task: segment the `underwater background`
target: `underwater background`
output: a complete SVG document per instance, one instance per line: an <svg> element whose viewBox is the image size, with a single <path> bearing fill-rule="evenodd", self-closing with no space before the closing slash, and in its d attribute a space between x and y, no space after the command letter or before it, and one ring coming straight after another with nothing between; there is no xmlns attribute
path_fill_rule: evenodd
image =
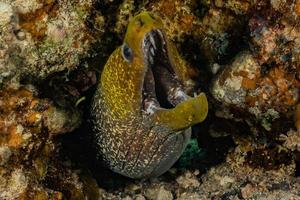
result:
<svg viewBox="0 0 300 200"><path fill-rule="evenodd" d="M174 199L225 200L235 199L282 200L300 199L300 109L299 98L300 76L300 0L144 0L0 0L0 200L28 199L41 200L79 199L170 200ZM197 83L197 92L204 92L208 98L209 112L205 121L192 127L192 137L186 149L180 158L170 170L161 176L147 180L133 180L112 172L95 159L97 153L92 144L89 112L92 98L97 86L103 68L108 58L116 48L122 44L128 23L134 16L143 11L149 11L161 17L167 37L174 43L180 54L190 66L198 70L200 75L194 79Z"/></svg>

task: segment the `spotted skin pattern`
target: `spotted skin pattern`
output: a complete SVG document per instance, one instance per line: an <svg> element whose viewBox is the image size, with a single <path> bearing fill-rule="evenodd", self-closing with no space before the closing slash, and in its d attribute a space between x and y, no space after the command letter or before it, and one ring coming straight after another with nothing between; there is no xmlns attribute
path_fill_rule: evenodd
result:
<svg viewBox="0 0 300 200"><path fill-rule="evenodd" d="M161 109L150 115L145 113L142 108L142 91L147 68L141 45L146 34L155 29L163 30L163 25L159 17L147 12L143 12L133 18L128 26L124 41L133 51L133 56L130 62L124 59L122 52L122 47L118 47L112 54L108 60L104 68L93 100L91 112L95 142L97 147L97 151L106 165L114 171L128 177L135 178L147 178L159 176L169 169L179 157L184 149L191 135L191 126L204 120L208 111L208 106L206 96L202 93L196 97L187 100L179 104L175 108L169 109ZM171 42L167 40L168 51L176 76L185 84L186 88L191 87L191 77L195 72L188 68Z"/></svg>

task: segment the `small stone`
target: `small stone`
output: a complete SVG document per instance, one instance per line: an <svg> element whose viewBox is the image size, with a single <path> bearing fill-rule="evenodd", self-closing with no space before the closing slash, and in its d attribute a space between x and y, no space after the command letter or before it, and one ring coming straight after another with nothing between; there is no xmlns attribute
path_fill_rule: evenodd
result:
<svg viewBox="0 0 300 200"><path fill-rule="evenodd" d="M147 199L153 200L157 199L158 189L157 187L153 187L149 188L146 190L144 195L145 195Z"/></svg>
<svg viewBox="0 0 300 200"><path fill-rule="evenodd" d="M220 181L220 185L226 188L230 188L231 186L234 182L235 181L234 178L228 177L229 176L225 176L221 178Z"/></svg>
<svg viewBox="0 0 300 200"><path fill-rule="evenodd" d="M199 195L200 194L194 193L185 192L181 194L178 198L178 200L185 200L189 199L196 200L205 200Z"/></svg>
<svg viewBox="0 0 300 200"><path fill-rule="evenodd" d="M160 187L157 197L157 199L155 200L173 200L173 196L171 192L167 190L162 186L163 187Z"/></svg>
<svg viewBox="0 0 300 200"><path fill-rule="evenodd" d="M146 198L142 195L137 195L135 198L135 200L146 200Z"/></svg>
<svg viewBox="0 0 300 200"><path fill-rule="evenodd" d="M197 177L190 172L189 171L187 172L182 176L178 177L176 180L179 185L184 188L191 188L189 187L193 188L201 186L200 185L199 180L198 182Z"/></svg>
<svg viewBox="0 0 300 200"><path fill-rule="evenodd" d="M125 188L125 192L128 193L135 193L135 194L140 192L137 192L141 190L141 185L133 184L131 184L129 185Z"/></svg>
<svg viewBox="0 0 300 200"><path fill-rule="evenodd" d="M133 199L129 196L125 196L127 197L122 198L122 200L131 200Z"/></svg>
<svg viewBox="0 0 300 200"><path fill-rule="evenodd" d="M195 170L193 174L196 176L200 174L200 171L199 170Z"/></svg>
<svg viewBox="0 0 300 200"><path fill-rule="evenodd" d="M150 199L151 200L172 200L173 198L173 196L171 192L167 190L162 186L161 187L155 186L157 187L150 188L146 190L145 194L146 198Z"/></svg>
<svg viewBox="0 0 300 200"><path fill-rule="evenodd" d="M17 39L22 41L23 40L26 38L26 34L22 31L18 31L16 35Z"/></svg>
<svg viewBox="0 0 300 200"><path fill-rule="evenodd" d="M244 188L241 189L241 193L243 198L247 199L251 199L252 195L253 197L254 190L253 186L251 184L247 184Z"/></svg>
<svg viewBox="0 0 300 200"><path fill-rule="evenodd" d="M293 151L300 151L300 130L298 129L297 131L291 130L286 134L288 135L283 135L282 138L284 142L284 147L289 149Z"/></svg>
<svg viewBox="0 0 300 200"><path fill-rule="evenodd" d="M213 74L217 74L217 73L221 67L219 64L215 63L214 63L211 68L211 70Z"/></svg>

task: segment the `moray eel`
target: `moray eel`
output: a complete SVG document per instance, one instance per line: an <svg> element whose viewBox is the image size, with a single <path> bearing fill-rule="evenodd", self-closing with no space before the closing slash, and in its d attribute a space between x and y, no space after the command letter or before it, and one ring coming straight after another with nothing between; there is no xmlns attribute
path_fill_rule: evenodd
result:
<svg viewBox="0 0 300 200"><path fill-rule="evenodd" d="M174 45L167 39L161 19L152 13L144 12L132 18L128 25L123 44L112 53L103 69L93 101L91 112L95 140L97 151L106 165L115 172L131 178L147 178L159 176L168 170L176 161L182 153L191 135L191 126L203 121L206 117L208 110L208 103L204 93L192 98L186 93L195 87L191 78L195 73L180 56Z"/></svg>

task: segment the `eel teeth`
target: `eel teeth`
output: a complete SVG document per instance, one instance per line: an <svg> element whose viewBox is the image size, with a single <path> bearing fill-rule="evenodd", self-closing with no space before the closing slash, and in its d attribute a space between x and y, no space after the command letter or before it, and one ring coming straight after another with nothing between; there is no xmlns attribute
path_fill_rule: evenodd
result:
<svg viewBox="0 0 300 200"><path fill-rule="evenodd" d="M179 88L172 88L169 92L168 97L167 97L169 102L173 105L175 106L176 105L190 98L184 91L182 88L178 87Z"/></svg>
<svg viewBox="0 0 300 200"><path fill-rule="evenodd" d="M153 64L154 62L154 60L152 56L150 54L149 58L150 64Z"/></svg>
<svg viewBox="0 0 300 200"><path fill-rule="evenodd" d="M149 37L151 43L155 50L157 49L157 46L156 46L154 38L152 34L150 34Z"/></svg>
<svg viewBox="0 0 300 200"><path fill-rule="evenodd" d="M165 44L164 36L162 32L159 30L157 30L158 33L162 39L163 44Z"/></svg>
<svg viewBox="0 0 300 200"><path fill-rule="evenodd" d="M150 47L150 51L153 57L155 54L153 47Z"/></svg>
<svg viewBox="0 0 300 200"><path fill-rule="evenodd" d="M154 112L160 109L160 108L157 104L159 103L155 102L157 101L153 99L149 101L148 101L145 106L145 110L147 114L152 115L150 114L156 113Z"/></svg>
<svg viewBox="0 0 300 200"><path fill-rule="evenodd" d="M182 99L184 100L182 101L189 99L189 97L182 89L178 88L175 93L175 98Z"/></svg>

